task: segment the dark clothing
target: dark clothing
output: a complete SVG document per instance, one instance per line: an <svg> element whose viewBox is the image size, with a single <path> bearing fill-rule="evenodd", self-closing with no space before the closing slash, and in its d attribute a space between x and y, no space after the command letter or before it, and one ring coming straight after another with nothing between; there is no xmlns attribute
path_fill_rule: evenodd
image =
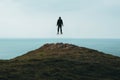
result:
<svg viewBox="0 0 120 80"><path fill-rule="evenodd" d="M63 23L62 19L59 18L57 22L58 29L57 30L57 34L59 34L59 29L62 35L62 29Z"/></svg>
<svg viewBox="0 0 120 80"><path fill-rule="evenodd" d="M57 33L58 35L59 33L59 29L62 35L63 34L62 31L62 26L58 26Z"/></svg>
<svg viewBox="0 0 120 80"><path fill-rule="evenodd" d="M63 24L63 23L62 19L58 19L57 24L58 26L62 26Z"/></svg>

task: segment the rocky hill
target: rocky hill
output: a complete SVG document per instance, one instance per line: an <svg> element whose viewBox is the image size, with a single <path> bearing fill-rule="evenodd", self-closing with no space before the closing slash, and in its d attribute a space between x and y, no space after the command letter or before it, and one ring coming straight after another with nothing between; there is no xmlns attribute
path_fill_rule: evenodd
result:
<svg viewBox="0 0 120 80"><path fill-rule="evenodd" d="M0 80L120 80L120 57L115 56L108 54L103 53L96 50L91 49L70 44L58 43L53 43L49 44L46 44L41 47L40 48L29 52L23 55L7 61L0 61Z"/></svg>

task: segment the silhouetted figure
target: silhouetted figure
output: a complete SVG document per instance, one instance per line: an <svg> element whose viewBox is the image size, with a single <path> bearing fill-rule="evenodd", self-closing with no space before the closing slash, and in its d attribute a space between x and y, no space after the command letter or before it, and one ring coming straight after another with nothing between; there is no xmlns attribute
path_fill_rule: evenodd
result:
<svg viewBox="0 0 120 80"><path fill-rule="evenodd" d="M57 34L59 34L59 29L62 35L63 34L62 29L63 23L63 21L60 16L57 22L58 29L57 30Z"/></svg>

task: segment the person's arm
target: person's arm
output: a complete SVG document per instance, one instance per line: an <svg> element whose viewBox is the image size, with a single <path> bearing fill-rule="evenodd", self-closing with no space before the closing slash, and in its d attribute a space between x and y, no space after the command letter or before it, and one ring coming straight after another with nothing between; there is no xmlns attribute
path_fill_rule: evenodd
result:
<svg viewBox="0 0 120 80"><path fill-rule="evenodd" d="M58 25L58 20L56 25L57 27Z"/></svg>
<svg viewBox="0 0 120 80"><path fill-rule="evenodd" d="M64 26L63 21L62 19L62 26Z"/></svg>

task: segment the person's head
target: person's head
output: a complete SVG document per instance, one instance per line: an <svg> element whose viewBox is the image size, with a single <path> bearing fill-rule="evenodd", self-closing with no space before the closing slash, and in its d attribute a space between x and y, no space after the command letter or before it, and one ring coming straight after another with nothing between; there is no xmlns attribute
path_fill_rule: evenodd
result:
<svg viewBox="0 0 120 80"><path fill-rule="evenodd" d="M61 19L61 17L58 18Z"/></svg>

